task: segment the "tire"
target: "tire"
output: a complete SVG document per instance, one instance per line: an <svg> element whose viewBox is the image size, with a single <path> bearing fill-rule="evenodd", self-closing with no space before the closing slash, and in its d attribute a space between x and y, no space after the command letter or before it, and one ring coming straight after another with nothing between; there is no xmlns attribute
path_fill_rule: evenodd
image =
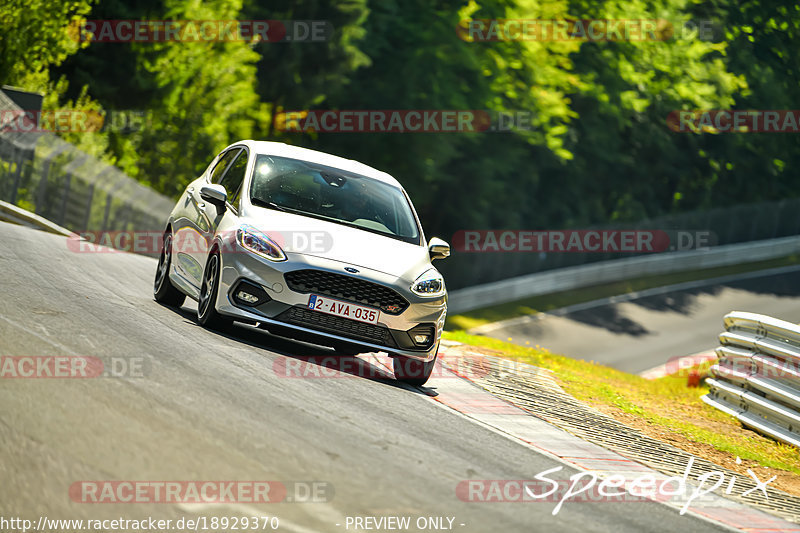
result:
<svg viewBox="0 0 800 533"><path fill-rule="evenodd" d="M203 327L214 330L222 331L228 328L231 324L232 320L219 314L216 309L215 304L217 298L219 287L221 261L219 252L215 251L209 257L204 271L198 304L198 321Z"/></svg>
<svg viewBox="0 0 800 533"><path fill-rule="evenodd" d="M431 375L435 366L436 360L436 356L432 361L425 362L398 355L393 358L393 369L395 377L398 381L414 386L422 386L427 382Z"/></svg>
<svg viewBox="0 0 800 533"><path fill-rule="evenodd" d="M186 296L178 289L174 286L169 278L169 273L171 262L171 256L172 234L168 231L163 236L162 249L160 255L154 282L154 299L161 304L170 306L179 307L184 303Z"/></svg>

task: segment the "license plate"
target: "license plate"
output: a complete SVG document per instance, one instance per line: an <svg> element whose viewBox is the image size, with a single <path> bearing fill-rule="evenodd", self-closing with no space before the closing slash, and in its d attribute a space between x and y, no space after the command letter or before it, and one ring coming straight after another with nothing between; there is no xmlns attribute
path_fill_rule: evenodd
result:
<svg viewBox="0 0 800 533"><path fill-rule="evenodd" d="M309 299L308 308L320 312L372 324L378 324L379 310L361 306L327 297L312 294Z"/></svg>

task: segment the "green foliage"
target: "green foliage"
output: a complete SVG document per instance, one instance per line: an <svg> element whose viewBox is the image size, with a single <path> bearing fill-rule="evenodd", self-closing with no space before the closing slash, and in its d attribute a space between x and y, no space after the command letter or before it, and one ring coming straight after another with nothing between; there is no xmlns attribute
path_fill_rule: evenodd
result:
<svg viewBox="0 0 800 533"><path fill-rule="evenodd" d="M74 99L67 98L70 88L69 83L65 76L52 76L51 71L89 43L80 40L78 29L81 21L88 14L92 1L36 0L30 1L8 0L0 11L0 80L9 85L44 94L43 107L44 111L69 110L102 113L102 106L88 94L88 88L85 84L74 92ZM103 134L90 134L68 130L60 133L68 140L89 154L112 163L116 160L109 148L108 137Z"/></svg>
<svg viewBox="0 0 800 533"><path fill-rule="evenodd" d="M0 12L0 76L48 91L48 105L146 110L146 129L96 135L90 144L140 180L172 196L201 171L216 151L239 138L266 138L304 145L361 160L394 174L409 189L429 234L448 236L463 228L511 228L574 227L611 221L622 222L723 204L800 196L795 177L800 159L792 134L677 133L665 121L671 111L701 109L792 109L798 98L800 63L792 44L800 37L800 7L789 1L738 3L728 1L670 0L342 0L276 0L266 3L255 0L146 0L132 4L119 0L99 0L89 15L87 2L13 1ZM306 43L236 42L95 43L83 48L67 34L70 21L82 16L99 19L263 19L328 21L335 31L327 41ZM276 112L307 109L376 109L480 110L531 113L533 128L501 133L284 133L275 129ZM592 42L543 40L472 42L461 22L470 19L659 19L658 40ZM713 19L716 38L711 42L680 30L686 21Z"/></svg>
<svg viewBox="0 0 800 533"><path fill-rule="evenodd" d="M91 0L68 1L62 0L5 0L0 11L0 80L9 84L19 83L27 77L41 72L52 66L57 66L81 47L83 43L77 38L76 23L89 12Z"/></svg>
<svg viewBox="0 0 800 533"><path fill-rule="evenodd" d="M671 111L683 109L729 109L735 102L734 95L747 87L745 78L726 71L725 61L726 43L716 43L685 37L678 31L689 17L682 11L686 2L682 0L664 0L655 8L639 0L597 3L585 1L572 2L570 10L578 18L619 19L660 19L669 21L676 30L674 37L661 41L634 40L622 42L584 43L578 52L572 55L576 73L586 81L587 88L574 95L574 109L581 117L573 123L568 148L576 155L568 174L571 184L568 189L560 188L559 192L573 198L598 198L600 202L580 202L567 223L582 224L604 221L634 221L673 210L676 192L687 194L686 203L678 207L704 207L712 204L710 185L715 178L708 170L708 162L698 154L701 141L689 134L674 132L667 127L666 118Z"/></svg>
<svg viewBox="0 0 800 533"><path fill-rule="evenodd" d="M368 14L365 0L349 0L337 2L275 0L266 4L252 0L245 0L241 18L259 20L302 20L325 21L333 28L333 33L327 41L295 44L280 42L260 42L253 47L260 57L257 74L257 90L262 101L268 103L273 114L268 122L257 124L259 136L272 136L276 134L274 130L274 113L282 109L302 109L325 101L330 94L348 84L349 78L357 69L370 63L369 58L358 48L358 44L365 34L364 24Z"/></svg>
<svg viewBox="0 0 800 533"><path fill-rule="evenodd" d="M235 139L252 137L253 124L259 115L260 106L253 84L258 55L243 42L164 42L134 44L138 68L151 76L158 96L149 109L150 119L146 128L132 136L130 140L139 156L135 170L140 180L168 194L178 194L186 184L204 170L213 155ZM225 0L208 2L175 0L166 0L163 18L179 20L225 20L237 18L241 6L239 2Z"/></svg>

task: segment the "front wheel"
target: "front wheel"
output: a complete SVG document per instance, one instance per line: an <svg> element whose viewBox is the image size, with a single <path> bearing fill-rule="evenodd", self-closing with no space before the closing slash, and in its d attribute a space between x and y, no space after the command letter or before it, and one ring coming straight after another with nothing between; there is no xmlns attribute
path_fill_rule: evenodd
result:
<svg viewBox="0 0 800 533"><path fill-rule="evenodd" d="M395 378L399 381L414 386L422 386L428 381L433 371L436 361L436 356L433 360L426 362L398 355L393 358L393 367Z"/></svg>
<svg viewBox="0 0 800 533"><path fill-rule="evenodd" d="M216 309L215 305L219 288L219 284L221 269L221 262L219 252L214 252L209 258L205 267L198 305L198 322L203 326L207 328L220 331L226 329L232 322L230 319L219 314Z"/></svg>
<svg viewBox="0 0 800 533"><path fill-rule="evenodd" d="M163 244L159 259L158 265L154 282L154 299L159 303L170 306L179 307L183 304L186 296L179 290L173 286L169 278L169 274L171 258L171 253L172 237L171 232L166 232L163 238Z"/></svg>

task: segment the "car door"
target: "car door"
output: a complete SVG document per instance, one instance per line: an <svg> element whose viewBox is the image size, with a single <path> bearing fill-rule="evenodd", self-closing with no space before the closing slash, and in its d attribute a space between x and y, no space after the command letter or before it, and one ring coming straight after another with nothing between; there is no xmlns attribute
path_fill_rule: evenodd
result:
<svg viewBox="0 0 800 533"><path fill-rule="evenodd" d="M174 247L173 254L177 273L199 291L207 250L207 236L212 229L211 219L206 211L210 208L212 217L216 217L215 208L200 197L200 188L207 183L219 183L228 168L241 151L241 147L234 147L222 153L217 159L217 162L209 172L188 186L182 204L182 216L174 221Z"/></svg>

